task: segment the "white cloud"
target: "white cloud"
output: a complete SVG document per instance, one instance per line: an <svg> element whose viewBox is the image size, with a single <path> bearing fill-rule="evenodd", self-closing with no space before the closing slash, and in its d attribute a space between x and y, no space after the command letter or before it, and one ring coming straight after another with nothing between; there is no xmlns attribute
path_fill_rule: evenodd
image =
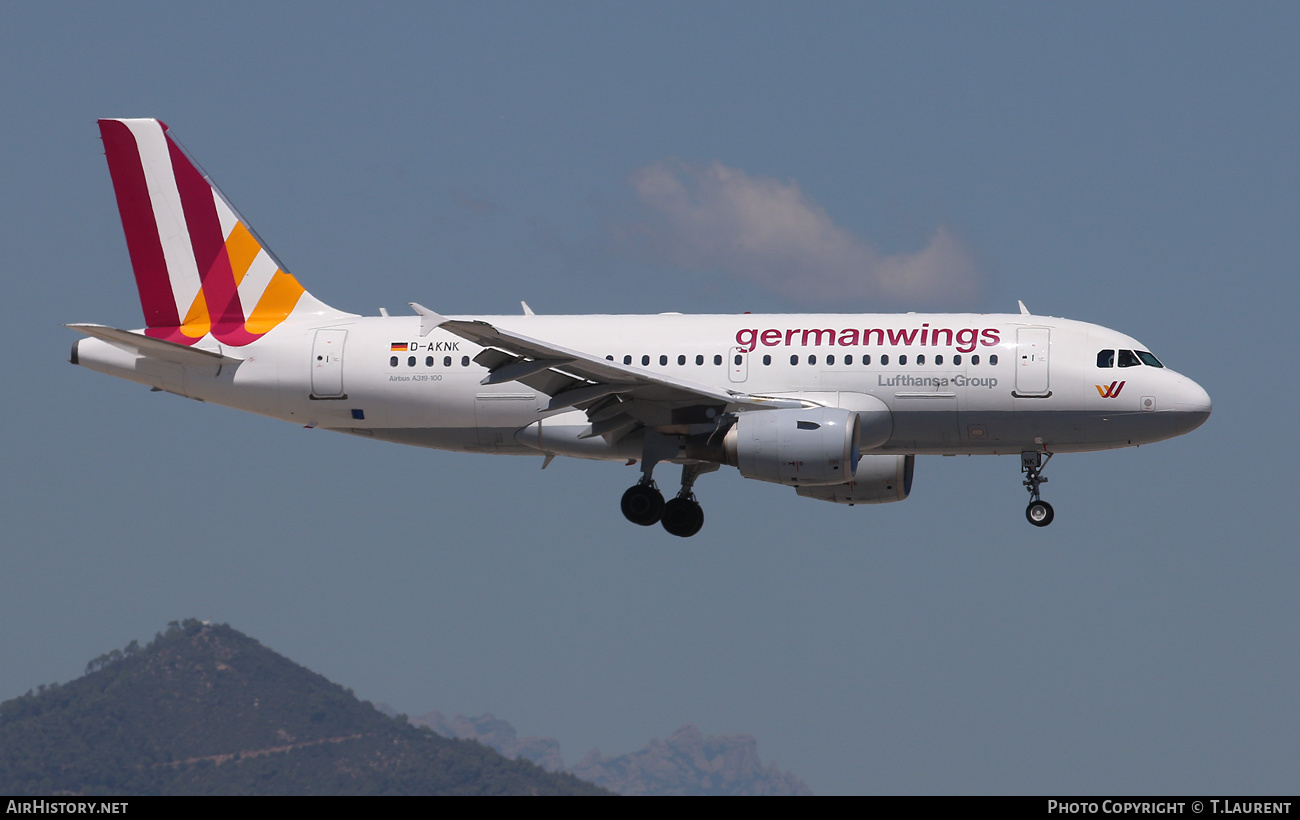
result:
<svg viewBox="0 0 1300 820"><path fill-rule="evenodd" d="M797 184L755 175L717 163L699 167L671 159L636 170L629 179L643 216L642 221L619 227L615 240L620 249L692 270L718 272L807 304L870 300L919 306L970 306L977 291L980 278L969 249L945 227L937 228L926 247L916 253L881 255L866 241L834 223L824 209L804 195Z"/></svg>

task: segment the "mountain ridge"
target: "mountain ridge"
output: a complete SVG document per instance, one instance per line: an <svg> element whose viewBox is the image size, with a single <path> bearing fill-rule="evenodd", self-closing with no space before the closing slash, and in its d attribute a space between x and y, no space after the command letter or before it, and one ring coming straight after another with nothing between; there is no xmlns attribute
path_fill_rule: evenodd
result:
<svg viewBox="0 0 1300 820"><path fill-rule="evenodd" d="M550 771L565 771L616 793L631 796L729 795L766 795L811 796L809 787L790 772L783 772L773 763L764 766L757 752L757 740L751 735L740 734L708 736L689 722L664 739L655 738L638 751L609 758L594 748L572 766L565 766L557 740L533 736L519 737L513 726L491 714L471 718L459 713L452 719L435 710L410 719L412 723L450 737L476 740L509 757L522 757Z"/></svg>
<svg viewBox="0 0 1300 820"><path fill-rule="evenodd" d="M0 703L0 793L129 795L158 794L609 794L568 774L547 772L525 760L511 760L478 742L449 739L385 715L344 688L274 652L226 625L190 620L172 623L143 649L136 642L92 660L83 677Z"/></svg>

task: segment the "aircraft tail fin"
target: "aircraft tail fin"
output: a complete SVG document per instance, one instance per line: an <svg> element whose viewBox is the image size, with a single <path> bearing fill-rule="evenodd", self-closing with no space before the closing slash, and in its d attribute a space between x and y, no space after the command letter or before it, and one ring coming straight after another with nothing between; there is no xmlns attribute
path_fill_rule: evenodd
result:
<svg viewBox="0 0 1300 820"><path fill-rule="evenodd" d="M165 124L155 119L100 119L99 125L146 323L147 336L190 346L209 334L225 345L242 346L258 339L292 315L346 316L313 298L282 265L197 164L171 136Z"/></svg>

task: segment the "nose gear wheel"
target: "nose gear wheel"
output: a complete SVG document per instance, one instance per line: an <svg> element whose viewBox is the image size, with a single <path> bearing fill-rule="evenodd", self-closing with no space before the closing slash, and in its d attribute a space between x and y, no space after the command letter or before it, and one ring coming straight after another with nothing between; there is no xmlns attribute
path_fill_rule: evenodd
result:
<svg viewBox="0 0 1300 820"><path fill-rule="evenodd" d="M1034 525L1040 527L1044 527L1050 524L1054 517L1054 512L1052 507L1049 503L1039 500L1030 503L1026 509L1026 516L1029 522Z"/></svg>

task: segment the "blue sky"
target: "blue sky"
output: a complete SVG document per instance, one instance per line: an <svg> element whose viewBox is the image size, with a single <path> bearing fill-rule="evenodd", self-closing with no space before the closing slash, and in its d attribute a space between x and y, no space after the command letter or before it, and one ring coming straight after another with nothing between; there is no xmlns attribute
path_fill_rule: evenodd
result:
<svg viewBox="0 0 1300 820"><path fill-rule="evenodd" d="M497 713L526 734L555 736L571 762L593 747L620 754L691 721L707 733L753 733L761 755L825 792L1282 792L1294 789L1300 656L1296 651L1295 381L1286 359L1299 293L1298 11L1287 4L564 4L9 4L0 36L0 100L9 118L0 140L0 235L7 271L3 568L0 579L0 699L79 674L89 659L189 616L225 621L366 697L408 712ZM1015 310L1015 303L1127 331L1211 392L1215 416L1193 435L1151 447L1054 459L1045 492L1058 514L1047 531L1029 527L1015 458L920 458L912 497L901 504L840 509L722 471L697 485L709 520L688 542L624 523L616 500L636 471L613 464L482 457L409 449L327 434L148 391L65 364L74 321L137 327L141 315L94 119L103 116L160 116L313 295L359 313L418 301L444 313L514 313L523 298L538 312ZM932 275L922 287L890 291L880 260ZM764 240L738 255L740 236Z"/></svg>

